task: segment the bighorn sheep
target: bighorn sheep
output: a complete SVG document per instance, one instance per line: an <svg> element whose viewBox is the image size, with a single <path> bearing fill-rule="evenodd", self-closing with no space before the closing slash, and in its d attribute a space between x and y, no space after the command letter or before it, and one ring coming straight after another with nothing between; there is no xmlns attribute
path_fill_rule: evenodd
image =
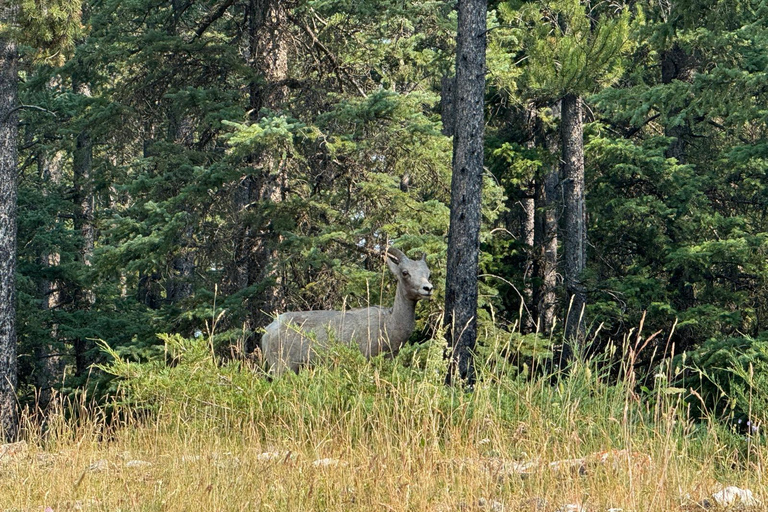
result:
<svg viewBox="0 0 768 512"><path fill-rule="evenodd" d="M310 311L281 313L267 328L262 338L262 350L274 376L279 376L289 369L295 372L302 366L312 364L327 345L330 334L332 340L349 345L357 344L365 357L369 358L383 352L395 355L413 332L415 324L415 308L418 300L431 297L433 286L429 280L430 272L424 256L419 260L412 260L399 250L389 247L386 254L388 267L398 280L395 302L392 308L376 306L345 311Z"/></svg>

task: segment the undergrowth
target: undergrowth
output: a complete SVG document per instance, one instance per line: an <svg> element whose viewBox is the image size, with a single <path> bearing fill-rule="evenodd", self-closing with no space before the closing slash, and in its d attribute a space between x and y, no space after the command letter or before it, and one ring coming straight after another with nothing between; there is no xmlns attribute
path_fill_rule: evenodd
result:
<svg viewBox="0 0 768 512"><path fill-rule="evenodd" d="M659 374L654 389L637 392L631 365L614 372L594 361L575 365L568 373L516 372L491 359L478 361L479 379L473 391L444 386L444 345L436 341L406 350L393 360L380 357L367 361L356 351L339 345L330 349L322 365L271 381L262 369L240 361L220 362L207 339L166 335L164 360L136 364L122 359L105 347L114 360L103 368L117 377L119 392L109 416L100 409L77 404L78 414L51 414L42 431L39 425L28 423L23 454L0 457L0 509L23 510L261 510L532 510L554 512L570 504L597 511L618 508L628 511L696 510L706 498L726 484L761 490L766 484L762 469L766 450L758 442L743 448L744 435L714 421L693 421L682 392L668 384L672 377Z"/></svg>

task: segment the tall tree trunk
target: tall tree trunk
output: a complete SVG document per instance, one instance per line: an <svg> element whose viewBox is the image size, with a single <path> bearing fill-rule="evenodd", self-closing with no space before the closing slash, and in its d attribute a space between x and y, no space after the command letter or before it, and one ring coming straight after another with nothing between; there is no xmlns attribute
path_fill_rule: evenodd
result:
<svg viewBox="0 0 768 512"><path fill-rule="evenodd" d="M519 239L523 242L526 256L522 273L523 283L521 295L521 306L519 310L521 333L526 334L536 332L536 312L533 302L534 298L535 280L535 261L536 257L535 236L536 205L535 194L537 186L537 176L534 176L523 185L521 192L519 219ZM538 111L532 103L526 108L518 110L519 118L513 117L510 122L519 122L526 141L525 145L528 150L534 151L536 147L536 141L534 136L535 128L535 122L538 117Z"/></svg>
<svg viewBox="0 0 768 512"><path fill-rule="evenodd" d="M535 311L529 307L533 302L535 285L533 281L535 277L535 221L536 215L535 192L537 184L535 179L529 182L523 191L524 196L520 201L521 208L520 215L520 238L525 245L526 259L523 275L522 306L520 310L521 332L526 333L531 333L536 331L535 318Z"/></svg>
<svg viewBox="0 0 768 512"><path fill-rule="evenodd" d="M475 373L473 355L477 334L479 236L481 221L481 200L484 154L484 108L487 2L483 0L458 0L458 18L455 99L454 103L455 113L450 219L446 284L445 323L452 348L451 357L446 383L450 385L457 376L470 386L475 382Z"/></svg>
<svg viewBox="0 0 768 512"><path fill-rule="evenodd" d="M58 330L58 325L55 321L55 313L62 305L61 280L42 279L39 285L39 292L42 299L41 308L49 312L51 320L49 340L43 340L35 347L36 367L35 385L38 391L37 404L41 410L45 410L51 401L53 388L63 380L65 361ZM38 155L39 172L42 183L49 183L55 187L60 186L62 175L62 168L65 152L59 151L49 158L43 149ZM40 256L41 267L50 269L60 266L61 256L58 252L45 250ZM47 188L42 191L47 196Z"/></svg>
<svg viewBox="0 0 768 512"><path fill-rule="evenodd" d="M586 265L586 215L584 189L584 164L582 106L581 98L574 94L568 94L562 99L561 128L562 158L564 198L564 271L567 296L567 317L565 327L565 340L562 357L567 362L579 348L583 348L585 334L583 311L586 304L586 290L580 279Z"/></svg>
<svg viewBox="0 0 768 512"><path fill-rule="evenodd" d="M535 197L534 241L535 252L534 265L535 286L533 292L533 308L537 324L536 329L541 335L547 335L552 331L555 320L557 302L558 226L557 207L558 203L559 170L558 166L560 143L556 132L544 123L540 116L536 116L533 127L535 144L544 151L544 166L536 180ZM560 107L559 103L552 107L552 117L560 118Z"/></svg>
<svg viewBox="0 0 768 512"><path fill-rule="evenodd" d="M270 218L254 210L263 205L280 203L283 199L285 176L274 157L265 152L252 155L248 163L255 169L250 175L243 177L236 190L234 199L236 214L246 219L235 238L235 250L232 280L238 289L258 285L258 293L249 306L252 328L262 326L270 321L270 315L283 307L279 275L274 268L278 260L277 249L277 234L273 231ZM249 6L249 35L248 60L257 77L249 86L251 118L254 122L259 120L262 109L279 110L288 96L286 81L288 77L288 12L284 2L277 0L251 0Z"/></svg>
<svg viewBox="0 0 768 512"><path fill-rule="evenodd" d="M661 60L662 84L670 84L675 81L691 82L696 68L696 60L676 43L672 47L661 54ZM673 139L665 152L666 158L675 158L679 164L688 164L688 146L693 134L692 130L687 121L681 124L665 127L665 135ZM677 292L675 305L678 310L684 310L694 306L696 301L693 287L688 281L688 277L685 270L681 267L677 267L670 277L670 284ZM683 110L675 105L668 113L668 119L678 116Z"/></svg>
<svg viewBox="0 0 768 512"><path fill-rule="evenodd" d="M93 165L93 145L90 130L85 126L76 138L73 156L73 177L76 206L76 212L74 218L75 229L79 231L81 239L81 244L78 256L81 263L87 270L92 264L92 260L95 244L95 229L94 218L95 202L92 171ZM75 338L73 342L76 367L76 375L80 376L86 373L90 364L86 353L92 348L92 342L84 338ZM75 307L80 310L89 310L95 304L95 295L88 282L79 283L75 292ZM78 81L73 84L74 93L90 97L90 89L88 85Z"/></svg>
<svg viewBox="0 0 768 512"><path fill-rule="evenodd" d="M17 201L17 143L18 139L17 96L17 53L15 43L0 33L0 426L6 439L11 440L16 438L18 431L18 416L16 395L17 381L17 359L15 299L16 239L17 231L16 213ZM0 20L5 21L12 19L13 13L6 17L7 6L0 9Z"/></svg>

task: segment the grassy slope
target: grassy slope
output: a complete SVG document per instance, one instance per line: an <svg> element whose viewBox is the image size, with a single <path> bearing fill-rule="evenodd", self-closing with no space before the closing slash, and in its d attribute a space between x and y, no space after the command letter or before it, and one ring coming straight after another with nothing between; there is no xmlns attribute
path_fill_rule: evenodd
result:
<svg viewBox="0 0 768 512"><path fill-rule="evenodd" d="M662 392L642 398L627 390L626 383L609 384L604 377L583 368L554 386L549 379L514 379L497 370L485 378L472 395L442 387L440 347L423 354L421 370L384 360L366 362L352 352L336 349L329 365L270 383L252 371L233 364L220 368L213 364L205 345L176 338L168 340L174 365L116 363L112 370L122 376L130 405L120 406L132 419L107 427L99 415L84 415L76 422L54 417L44 438L30 434L26 445L0 457L0 510L182 510L205 511L244 510L357 510L423 511L488 510L554 511L566 504L584 504L588 510L660 511L697 510L696 503L725 485L738 485L759 492L767 483L762 470L766 449L746 446L745 440L712 425L697 426L685 419L685 406L679 394ZM548 463L567 460L554 467Z"/></svg>

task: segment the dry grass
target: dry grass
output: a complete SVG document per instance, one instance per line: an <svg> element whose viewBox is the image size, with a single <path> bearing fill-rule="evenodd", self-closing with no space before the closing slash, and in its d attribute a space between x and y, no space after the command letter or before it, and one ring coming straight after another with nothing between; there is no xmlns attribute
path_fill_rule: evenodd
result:
<svg viewBox="0 0 768 512"><path fill-rule="evenodd" d="M128 420L106 422L102 414L80 414L76 420L54 413L44 435L30 425L25 443L9 448L0 458L0 510L104 510L223 511L227 510L452 511L497 510L554 512L569 504L584 506L586 510L663 511L701 510L697 503L727 484L759 491L768 483L762 470L765 448L745 445L745 440L713 424L696 425L685 418L685 405L678 394L662 392L641 398L621 384L609 384L606 377L583 369L553 385L549 379L517 379L489 373L472 394L440 385L438 360L427 354L425 368L404 368L402 364L379 360L370 363L344 351L334 354L328 366L270 383L251 370L234 365L219 367L210 361L210 351L176 339L183 354L171 366L116 364L112 370L123 377L130 402L117 407Z"/></svg>

